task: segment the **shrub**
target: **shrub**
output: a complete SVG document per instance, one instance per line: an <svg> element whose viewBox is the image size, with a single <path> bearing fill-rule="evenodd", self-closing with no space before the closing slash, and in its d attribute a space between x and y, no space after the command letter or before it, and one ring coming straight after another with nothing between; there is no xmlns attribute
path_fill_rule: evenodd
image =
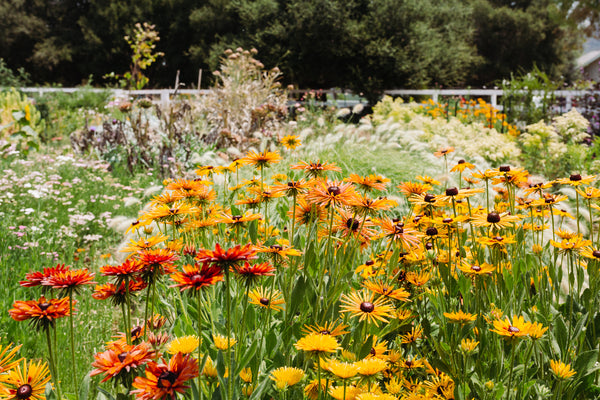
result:
<svg viewBox="0 0 600 400"><path fill-rule="evenodd" d="M38 148L39 144L39 136L44 128L44 123L39 112L31 100L13 88L0 93L0 139L4 144L4 148L14 144L18 150L26 153L31 148Z"/></svg>

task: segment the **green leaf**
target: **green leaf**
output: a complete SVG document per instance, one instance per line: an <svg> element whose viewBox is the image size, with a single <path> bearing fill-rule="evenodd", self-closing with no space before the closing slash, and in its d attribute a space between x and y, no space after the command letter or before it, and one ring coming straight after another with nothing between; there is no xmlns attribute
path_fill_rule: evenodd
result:
<svg viewBox="0 0 600 400"><path fill-rule="evenodd" d="M291 295L289 307L290 307L289 312L293 315L303 301L304 299L304 294L307 286L305 280L302 275L297 281Z"/></svg>
<svg viewBox="0 0 600 400"><path fill-rule="evenodd" d="M52 385L49 381L46 385L45 390L45 396L47 400L56 400L56 396L57 397L55 392L52 388Z"/></svg>
<svg viewBox="0 0 600 400"><path fill-rule="evenodd" d="M115 400L114 396L111 393L100 387L98 387L98 393L97 400Z"/></svg>
<svg viewBox="0 0 600 400"><path fill-rule="evenodd" d="M575 362L573 368L577 373L577 378L582 378L594 372L600 368L600 366L595 365L598 355L598 350L590 350L579 354Z"/></svg>
<svg viewBox="0 0 600 400"><path fill-rule="evenodd" d="M90 386L91 378L89 374L86 374L86 375L82 381L79 390L79 399L82 400L88 400L90 391Z"/></svg>
<svg viewBox="0 0 600 400"><path fill-rule="evenodd" d="M26 114L22 111L18 110L12 112L12 116L15 121L20 121L23 119L25 119Z"/></svg>
<svg viewBox="0 0 600 400"><path fill-rule="evenodd" d="M373 347L373 337L374 336L370 335L367 340L362 346L358 354L358 359L362 359L366 357L371 351Z"/></svg>
<svg viewBox="0 0 600 400"><path fill-rule="evenodd" d="M254 220L249 222L248 228L248 232L251 240L253 244L256 244L258 235L258 224L257 220Z"/></svg>
<svg viewBox="0 0 600 400"><path fill-rule="evenodd" d="M553 330L554 336L558 345L560 351L560 355L565 354L567 350L567 340L568 336L567 329L563 320L562 316L558 315L555 321L555 326Z"/></svg>

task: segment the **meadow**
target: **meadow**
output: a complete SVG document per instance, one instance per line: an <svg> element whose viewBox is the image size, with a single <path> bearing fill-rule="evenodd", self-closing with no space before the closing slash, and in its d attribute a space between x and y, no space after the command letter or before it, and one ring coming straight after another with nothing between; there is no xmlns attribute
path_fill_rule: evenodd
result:
<svg viewBox="0 0 600 400"><path fill-rule="evenodd" d="M250 52L231 52L221 68L222 82L207 99L180 99L164 110L146 99L100 99L67 113L63 104L37 117L34 104L24 97L11 99L24 110L16 113L1 154L0 229L1 305L0 398L99 400L190 398L197 399L593 399L599 396L599 215L595 144L584 144L589 123L576 111L520 128L483 101L462 99L451 116L446 105L383 98L368 116L359 118L360 108L337 110L309 101L286 108L287 96L277 85L278 70L263 73Z"/></svg>

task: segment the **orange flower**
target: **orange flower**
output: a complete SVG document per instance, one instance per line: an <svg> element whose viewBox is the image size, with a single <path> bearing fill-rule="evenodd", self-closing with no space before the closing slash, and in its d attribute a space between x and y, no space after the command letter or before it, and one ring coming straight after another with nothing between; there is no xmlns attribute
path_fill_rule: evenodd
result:
<svg viewBox="0 0 600 400"><path fill-rule="evenodd" d="M250 264L246 262L241 266L235 266L235 271L240 280L244 282L248 285L250 285L256 281L262 276L273 276L275 269L271 264L267 262L256 264Z"/></svg>
<svg viewBox="0 0 600 400"><path fill-rule="evenodd" d="M268 167L270 164L279 163L281 159L281 157L278 153L274 152L270 152L265 150L265 151L258 153L254 151L250 151L245 157L240 160L243 164L247 165L251 165L258 169L261 168Z"/></svg>
<svg viewBox="0 0 600 400"><path fill-rule="evenodd" d="M342 304L341 311L342 313L349 312L352 316L359 317L359 321L367 320L367 322L374 322L377 327L380 321L387 322L392 315L393 308L385 297L380 297L376 300L374 300L374 294L365 291L359 292L355 291L348 295L343 295L341 300Z"/></svg>
<svg viewBox="0 0 600 400"><path fill-rule="evenodd" d="M454 152L455 149L452 147L446 147L448 148L444 148L440 149L434 153L434 156L439 157L445 156L450 153Z"/></svg>
<svg viewBox="0 0 600 400"><path fill-rule="evenodd" d="M256 251L252 244L248 244L243 246L239 245L225 250L217 243L214 251L205 249L199 250L196 259L201 262L210 262L222 268L227 268L236 264L242 261L246 261L257 258Z"/></svg>
<svg viewBox="0 0 600 400"><path fill-rule="evenodd" d="M327 208L331 206L339 206L343 205L348 206L355 200L356 193L351 183L345 183L334 181L319 180L312 189L306 196L306 200L310 203L318 206Z"/></svg>
<svg viewBox="0 0 600 400"><path fill-rule="evenodd" d="M31 319L33 324L37 329L42 328L46 329L54 326L54 323L57 318L65 317L70 315L69 304L69 298L55 299L46 300L45 296L41 296L39 300L17 301L13 304L13 308L9 310L9 313L12 318L17 321L22 321Z"/></svg>
<svg viewBox="0 0 600 400"><path fill-rule="evenodd" d="M91 371L90 376L104 374L105 378L100 382L105 382L112 378L117 377L123 378L123 383L125 383L125 375L131 373L139 367L151 361L155 357L155 353L145 341L137 345L129 345L125 343L117 342L108 343L108 350L94 355L95 360L91 365L97 369ZM125 374L121 374L124 370Z"/></svg>
<svg viewBox="0 0 600 400"><path fill-rule="evenodd" d="M420 233L412 228L412 225L406 225L400 221L395 222L394 220L388 219L384 219L379 222L379 226L381 227L383 235L384 235L391 240L399 242L405 249L417 248L420 241Z"/></svg>
<svg viewBox="0 0 600 400"><path fill-rule="evenodd" d="M183 272L177 272L170 277L177 284L173 287L179 287L181 291L188 289L194 289L198 294L200 289L216 284L218 282L223 280L223 273L220 267L210 266L209 262L201 265L197 263L193 265L187 264L182 267Z"/></svg>
<svg viewBox="0 0 600 400"><path fill-rule="evenodd" d="M100 285L96 285L95 290L91 297L97 300L105 300L110 298L115 305L120 305L126 302L126 298L127 292L125 282L121 282L117 290L117 285L110 283ZM143 290L148 285L143 280L139 279L128 281L129 293L130 294Z"/></svg>
<svg viewBox="0 0 600 400"><path fill-rule="evenodd" d="M186 382L198 376L199 372L198 367L198 361L188 355L184 355L178 353L172 357L167 365L163 358L163 363L149 362L146 367L145 372L146 377L136 377L133 383L134 390L131 393L136 395L136 398L143 400L161 400L168 397L173 400L177 397L177 393L183 394L189 387Z"/></svg>
<svg viewBox="0 0 600 400"><path fill-rule="evenodd" d="M55 289L61 289L64 293L77 292L82 285L91 284L96 284L93 280L95 273L90 273L88 269L81 269L77 270L68 270L57 272L44 279L41 284L45 286L50 286Z"/></svg>
<svg viewBox="0 0 600 400"><path fill-rule="evenodd" d="M70 269L70 266L65 266L65 264L59 264L55 267L49 268L43 268L43 272L37 271L29 273L25 275L25 280L19 282L22 287L32 287L42 285L42 282L47 278L57 273L64 272Z"/></svg>
<svg viewBox="0 0 600 400"><path fill-rule="evenodd" d="M312 162L299 161L301 162L297 165L293 165L289 168L299 170L304 170L306 174L309 178L315 178L323 176L324 171L332 171L341 172L341 168L337 167L334 163L322 162L318 161Z"/></svg>
<svg viewBox="0 0 600 400"><path fill-rule="evenodd" d="M169 274L175 272L174 262L179 259L178 255L174 252L166 249L157 249L153 250L143 250L138 255L138 259L143 268L142 269L142 277L147 283L151 283L159 276L163 274Z"/></svg>
<svg viewBox="0 0 600 400"><path fill-rule="evenodd" d="M362 177L357 174L351 174L349 177L344 179L344 181L356 184L359 188L366 192L373 190L384 191L387 185L391 180L378 175L370 175L366 177Z"/></svg>
<svg viewBox="0 0 600 400"><path fill-rule="evenodd" d="M432 189L432 185L424 183L414 182L404 182L396 187L407 197L411 197L413 194L417 195L425 193Z"/></svg>
<svg viewBox="0 0 600 400"><path fill-rule="evenodd" d="M139 261L130 258L121 264L116 266L108 265L100 267L100 271L103 276L110 276L115 277L117 284L138 276L142 271L142 266Z"/></svg>

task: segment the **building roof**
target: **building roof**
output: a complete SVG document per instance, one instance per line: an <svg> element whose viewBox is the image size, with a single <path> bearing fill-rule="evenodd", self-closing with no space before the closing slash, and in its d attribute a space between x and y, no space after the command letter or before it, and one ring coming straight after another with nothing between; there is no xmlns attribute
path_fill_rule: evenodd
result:
<svg viewBox="0 0 600 400"><path fill-rule="evenodd" d="M586 67L591 64L600 59L600 50L594 50L587 52L580 56L577 60L577 66L580 68Z"/></svg>

